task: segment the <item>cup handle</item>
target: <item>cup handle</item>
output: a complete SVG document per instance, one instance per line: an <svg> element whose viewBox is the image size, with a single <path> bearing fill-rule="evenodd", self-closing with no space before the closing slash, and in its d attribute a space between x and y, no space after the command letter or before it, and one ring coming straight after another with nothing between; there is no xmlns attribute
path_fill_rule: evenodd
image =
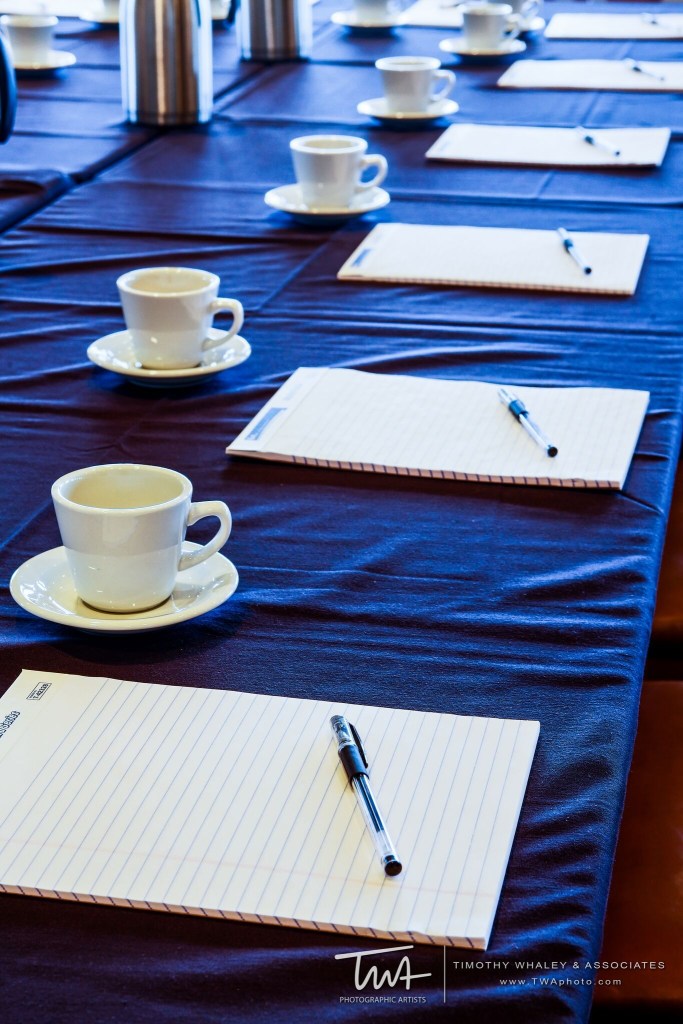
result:
<svg viewBox="0 0 683 1024"><path fill-rule="evenodd" d="M452 71L444 69L434 71L434 79L437 80L441 79L444 80L444 87L439 91L432 92L430 96L430 103L438 102L446 98L452 91L455 85L456 77Z"/></svg>
<svg viewBox="0 0 683 1024"><path fill-rule="evenodd" d="M232 524L231 514L226 504L221 501L203 501L190 504L187 526L192 525L205 517L214 516L220 520L220 526L218 532L211 541L197 550L183 554L180 559L178 566L179 573L193 567L202 562L218 551L225 543L230 535Z"/></svg>
<svg viewBox="0 0 683 1024"><path fill-rule="evenodd" d="M377 172L373 178L368 181L359 181L356 186L356 192L363 192L371 189L377 186L383 182L386 176L388 169L388 165L384 156L372 154L361 158L360 169L360 175L367 167L374 166L378 168Z"/></svg>
<svg viewBox="0 0 683 1024"><path fill-rule="evenodd" d="M207 338L202 345L202 351L206 351L223 344L237 333L243 325L244 317L244 312L242 304L236 299L217 298L210 303L209 310L213 314L226 310L233 312L233 323L229 331L222 333L218 338L214 340Z"/></svg>
<svg viewBox="0 0 683 1024"><path fill-rule="evenodd" d="M506 30L504 34L504 39L513 39L517 38L522 30L522 17L518 14L512 14L508 20Z"/></svg>

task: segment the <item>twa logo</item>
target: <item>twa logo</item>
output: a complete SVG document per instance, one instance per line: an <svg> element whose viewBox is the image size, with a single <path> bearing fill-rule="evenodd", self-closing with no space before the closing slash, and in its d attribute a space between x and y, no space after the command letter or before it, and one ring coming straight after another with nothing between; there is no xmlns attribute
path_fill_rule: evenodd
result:
<svg viewBox="0 0 683 1024"><path fill-rule="evenodd" d="M368 965L368 959L377 956L407 951L413 949L412 945L377 950L353 952L335 955L336 960L355 959L355 973L354 980L356 991L361 991L371 983L376 992L386 985L392 989L401 982L405 983L405 990L409 991L413 981L417 979L431 977L431 973L413 974L411 970L410 960L407 955L403 956L393 970L389 969L380 975L378 966L374 964Z"/></svg>

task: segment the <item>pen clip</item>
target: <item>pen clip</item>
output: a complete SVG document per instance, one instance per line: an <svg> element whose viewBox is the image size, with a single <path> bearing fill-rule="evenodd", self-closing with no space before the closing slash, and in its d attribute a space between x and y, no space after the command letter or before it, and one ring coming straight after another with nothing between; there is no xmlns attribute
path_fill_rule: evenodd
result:
<svg viewBox="0 0 683 1024"><path fill-rule="evenodd" d="M350 722L348 722L349 728L354 739L354 741L358 749L363 763L367 769L369 765L362 742L358 733L354 725Z"/></svg>

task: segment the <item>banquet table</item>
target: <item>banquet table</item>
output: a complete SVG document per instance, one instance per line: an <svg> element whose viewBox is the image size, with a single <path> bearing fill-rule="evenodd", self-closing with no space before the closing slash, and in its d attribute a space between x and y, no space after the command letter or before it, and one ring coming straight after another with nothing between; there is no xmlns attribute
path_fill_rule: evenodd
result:
<svg viewBox="0 0 683 1024"><path fill-rule="evenodd" d="M1 426L4 476L0 554L0 684L5 690L23 668L541 722L540 739L487 952L418 945L410 951L411 971L424 975L402 1003L356 991L346 951L385 948L386 941L3 894L3 1021L201 1024L205 1022L380 1021L552 1024L587 1021L637 716L663 542L683 427L680 279L683 268L683 104L677 95L495 91L501 65L457 65L458 120L508 124L669 126L674 134L662 169L619 172L426 164L424 154L446 125L406 133L371 124L355 112L358 101L380 93L373 60L386 53L437 53L445 30L404 28L389 37L357 37L328 22L335 3L316 5L313 60L269 66L239 61L234 29L217 28L216 111L209 126L161 131L125 125L117 105L116 38L69 21L62 30L80 61L67 75L22 84L18 134L0 153ZM223 449L297 367L318 365L438 377L551 386L607 386L650 390L650 406L626 483L619 494L393 477L228 458ZM53 479L73 469L111 461L166 465L191 477L196 500L224 499L235 517L226 553L239 569L240 586L228 602L203 617L165 630L117 638L80 632L29 616L10 598L8 578L23 561L60 543L49 492ZM649 233L651 241L638 290L630 297L340 283L335 273L374 224L390 221ZM88 343L123 327L115 278L136 266L200 266L222 276L222 292L242 300L251 359L186 390L146 390L87 361ZM359 135L389 160L389 207L334 229L301 226L263 204L265 190L292 180L289 139L316 131ZM679 59L683 44L536 40L529 56L604 56ZM628 10L628 3L549 1L546 16L556 10ZM15 209L11 189L28 202Z"/></svg>

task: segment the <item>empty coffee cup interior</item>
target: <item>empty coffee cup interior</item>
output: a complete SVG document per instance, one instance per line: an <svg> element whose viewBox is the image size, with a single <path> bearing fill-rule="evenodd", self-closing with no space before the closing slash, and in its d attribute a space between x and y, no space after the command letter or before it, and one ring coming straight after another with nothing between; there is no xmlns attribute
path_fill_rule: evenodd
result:
<svg viewBox="0 0 683 1024"><path fill-rule="evenodd" d="M470 0L461 6L462 14L487 15L509 16L512 12L512 6L508 3L489 2L489 0Z"/></svg>
<svg viewBox="0 0 683 1024"><path fill-rule="evenodd" d="M213 284L217 279L215 275L205 271L188 268L170 267L172 268L153 268L137 271L133 271L121 277L118 282L120 288L133 292L155 296L173 295L200 292Z"/></svg>
<svg viewBox="0 0 683 1024"><path fill-rule="evenodd" d="M318 135L302 137L293 140L290 144L292 150L300 152L323 153L345 153L364 150L366 146L365 141L359 138L334 135Z"/></svg>
<svg viewBox="0 0 683 1024"><path fill-rule="evenodd" d="M154 507L181 499L189 493L189 481L177 474L171 475L165 470L152 467L121 465L106 466L103 470L95 469L64 478L55 484L56 493L64 500L81 508L123 510L140 509Z"/></svg>
<svg viewBox="0 0 683 1024"><path fill-rule="evenodd" d="M9 30L25 30L30 33L47 29L51 30L55 28L58 23L58 17L51 15L31 15L5 14L0 17L0 23Z"/></svg>

